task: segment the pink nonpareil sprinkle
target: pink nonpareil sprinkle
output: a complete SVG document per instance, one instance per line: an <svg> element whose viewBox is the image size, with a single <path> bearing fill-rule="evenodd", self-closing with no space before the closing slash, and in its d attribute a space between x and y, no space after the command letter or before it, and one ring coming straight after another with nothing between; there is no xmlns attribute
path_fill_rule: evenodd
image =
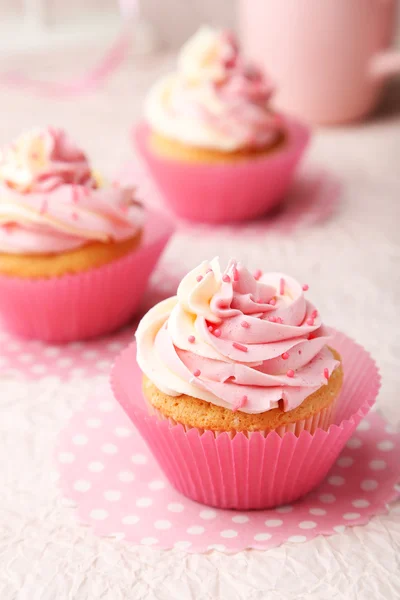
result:
<svg viewBox="0 0 400 600"><path fill-rule="evenodd" d="M216 337L220 337L221 335L221 330L217 328L217 329L214 330L213 333Z"/></svg>
<svg viewBox="0 0 400 600"><path fill-rule="evenodd" d="M276 299L274 298L272 298L269 302L270 305L275 306L276 304Z"/></svg>
<svg viewBox="0 0 400 600"><path fill-rule="evenodd" d="M291 369L289 369L286 374L288 376L286 377L293 378L294 376L294 371Z"/></svg>
<svg viewBox="0 0 400 600"><path fill-rule="evenodd" d="M311 318L315 319L318 315L318 311L316 310L315 310L311 313L310 317L311 315Z"/></svg>
<svg viewBox="0 0 400 600"><path fill-rule="evenodd" d="M232 410L232 412L236 412L238 410L242 408L246 405L248 401L248 397L245 395L243 395L240 399L234 406Z"/></svg>
<svg viewBox="0 0 400 600"><path fill-rule="evenodd" d="M289 354L286 352L284 352L281 356L283 360L287 360L289 358Z"/></svg>
<svg viewBox="0 0 400 600"><path fill-rule="evenodd" d="M211 332L213 332L213 328L210 324L210 326L208 326L208 330Z"/></svg>
<svg viewBox="0 0 400 600"><path fill-rule="evenodd" d="M280 279L279 294L283 296L285 292L285 282L284 278L282 278Z"/></svg>
<svg viewBox="0 0 400 600"><path fill-rule="evenodd" d="M309 285L308 284L304 284L302 287L303 291L307 291L309 289Z"/></svg>
<svg viewBox="0 0 400 600"><path fill-rule="evenodd" d="M233 342L232 346L237 349L243 352L247 352L248 350L248 348L242 344L235 342Z"/></svg>
<svg viewBox="0 0 400 600"><path fill-rule="evenodd" d="M256 279L258 281L262 275L262 271L259 269L257 269L254 273L253 275L255 280Z"/></svg>
<svg viewBox="0 0 400 600"><path fill-rule="evenodd" d="M226 274L222 276L222 281L226 283L230 283L231 281L230 276Z"/></svg>
<svg viewBox="0 0 400 600"><path fill-rule="evenodd" d="M188 342L190 343L194 343L195 341L195 336L191 335L188 338Z"/></svg>
<svg viewBox="0 0 400 600"><path fill-rule="evenodd" d="M310 317L306 320L306 324L310 326L313 326L314 324L314 319L311 317Z"/></svg>
<svg viewBox="0 0 400 600"><path fill-rule="evenodd" d="M249 328L250 326L250 324L246 321L242 321L241 323L241 327L245 328Z"/></svg>
<svg viewBox="0 0 400 600"><path fill-rule="evenodd" d="M198 275L196 278L197 282L198 282L202 281L203 277L202 275Z"/></svg>
<svg viewBox="0 0 400 600"><path fill-rule="evenodd" d="M328 381L329 377L329 372L328 368L325 368L324 371L324 376Z"/></svg>
<svg viewBox="0 0 400 600"><path fill-rule="evenodd" d="M201 375L201 371L198 369L196 369L193 373L194 377L199 377Z"/></svg>
<svg viewBox="0 0 400 600"><path fill-rule="evenodd" d="M277 319L275 316L272 316L268 318L269 321L273 323L276 323Z"/></svg>
<svg viewBox="0 0 400 600"><path fill-rule="evenodd" d="M277 323L279 324L283 324L284 321L283 320L281 317L277 317L276 320Z"/></svg>

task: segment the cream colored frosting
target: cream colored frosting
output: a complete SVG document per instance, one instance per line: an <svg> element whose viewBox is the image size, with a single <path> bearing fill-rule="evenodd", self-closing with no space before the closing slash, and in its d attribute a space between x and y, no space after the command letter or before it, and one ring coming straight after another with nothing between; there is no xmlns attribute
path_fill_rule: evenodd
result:
<svg viewBox="0 0 400 600"><path fill-rule="evenodd" d="M164 77L153 86L146 101L146 118L154 131L166 137L188 145L224 151L233 151L248 147L264 147L274 142L282 130L281 119L270 111L269 102L273 89L257 69L243 64L234 35L224 31L217 31L209 27L202 27L183 47L178 57L177 71Z"/></svg>
<svg viewBox="0 0 400 600"><path fill-rule="evenodd" d="M338 363L327 346L331 338L314 306L306 299L301 285L291 277L278 273L268 273L255 278L243 265L232 260L223 273L217 258L210 262L206 261L183 278L176 296L159 303L147 313L140 323L136 334L138 363L142 370L161 391L172 396L186 394L232 410L239 410L249 413L259 413L275 408L282 399L284 410L292 410L301 404L305 398L325 384Z"/></svg>

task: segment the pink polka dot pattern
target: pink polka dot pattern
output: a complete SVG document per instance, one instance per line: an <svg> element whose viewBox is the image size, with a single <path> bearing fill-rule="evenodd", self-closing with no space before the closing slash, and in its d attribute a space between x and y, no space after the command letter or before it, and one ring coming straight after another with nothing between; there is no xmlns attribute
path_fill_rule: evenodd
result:
<svg viewBox="0 0 400 600"><path fill-rule="evenodd" d="M56 453L63 491L75 504L79 521L90 525L97 534L110 536L119 531L118 538L135 544L163 548L179 548L187 552L204 552L211 549L226 552L233 552L248 548L266 549L284 543L297 544L305 542L318 535L342 535L345 527L364 524L374 515L384 513L388 503L400 495L394 488L400 477L400 434L386 432L386 422L376 413L371 413L366 420L367 424L357 430L356 437L361 443L347 445L324 483L316 490L295 504L266 511L226 511L200 505L179 494L167 481L143 441L109 391L101 389L100 394L87 402L83 412L77 413L61 435Z"/></svg>
<svg viewBox="0 0 400 600"><path fill-rule="evenodd" d="M138 320L137 318L131 325L110 336L86 342L74 342L63 345L50 345L37 341L20 339L0 329L0 374L14 374L32 380L48 376L55 376L64 381L73 378L84 378L101 374L108 375L112 364L119 352L129 344L133 339ZM139 317L154 304L167 297L174 295L182 275L176 274L176 268L171 266L165 266L154 273L140 309Z"/></svg>

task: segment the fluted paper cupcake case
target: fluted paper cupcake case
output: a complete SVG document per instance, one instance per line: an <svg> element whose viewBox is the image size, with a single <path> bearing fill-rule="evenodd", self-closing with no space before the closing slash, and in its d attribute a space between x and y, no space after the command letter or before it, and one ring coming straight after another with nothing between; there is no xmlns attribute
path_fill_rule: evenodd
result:
<svg viewBox="0 0 400 600"><path fill-rule="evenodd" d="M3 327L11 332L24 337L59 343L91 338L111 332L126 323L134 314L144 293L148 280L173 230L169 221L155 213L148 213L140 246L128 254L103 266L78 274L44 279L29 279L0 275L0 320Z"/></svg>
<svg viewBox="0 0 400 600"><path fill-rule="evenodd" d="M179 216L192 221L215 223L222 223L251 219L261 215L275 206L283 199L292 182L295 170L309 141L310 131L306 126L292 119L285 119L286 131L286 139L282 147L263 156L231 163L213 164L186 162L159 156L149 148L149 137L150 131L146 124L142 123L133 130L134 141L139 153L159 188L162 198L170 209Z"/></svg>
<svg viewBox="0 0 400 600"><path fill-rule="evenodd" d="M317 427L312 434L305 429L295 433L289 431L280 436L275 430L267 434L253 433L249 436L239 433L233 436L223 432L217 436L211 431L199 431L195 427L187 430L180 424L172 424L149 413L142 392L142 375L136 361L136 345L132 344L118 357L112 371L111 382L115 397L141 434L172 485L183 494L201 503L216 507L245 510L252 509L265 509L292 502L306 494L322 482L360 421L368 412L375 401L380 385L380 376L374 361L363 348L341 333L337 332L331 345L341 354L344 373L344 383L335 407L334 421L327 431Z"/></svg>

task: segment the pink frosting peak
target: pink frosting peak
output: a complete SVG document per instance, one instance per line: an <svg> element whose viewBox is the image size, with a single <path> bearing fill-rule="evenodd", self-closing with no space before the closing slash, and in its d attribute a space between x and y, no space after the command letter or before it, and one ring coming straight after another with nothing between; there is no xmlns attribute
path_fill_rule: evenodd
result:
<svg viewBox="0 0 400 600"><path fill-rule="evenodd" d="M259 413L276 407L282 399L284 411L293 410L308 396L325 384L338 363L327 346L331 337L314 306L306 299L301 285L291 277L278 273L267 273L256 279L243 265L232 260L225 271L221 272L218 259L201 264L182 280L175 303L158 305L148 313L140 325L137 334L139 363L142 369L162 391L173 395L186 394L232 409L238 406L244 412Z"/></svg>
<svg viewBox="0 0 400 600"><path fill-rule="evenodd" d="M83 151L71 141L64 130L52 127L30 131L22 135L1 153L0 168L0 178L6 186L22 192L45 192L53 190L62 184L70 184L85 185L89 187L95 187L95 182L92 176L89 162Z"/></svg>
<svg viewBox="0 0 400 600"><path fill-rule="evenodd" d="M169 137L194 146L215 148L226 152L248 147L263 147L276 141L282 130L282 119L271 111L269 104L273 91L271 83L258 68L247 63L241 54L234 33L227 31L220 31L204 26L184 45L178 58L178 67L176 73L168 76L155 85L149 96L146 111L149 122L154 130Z"/></svg>

